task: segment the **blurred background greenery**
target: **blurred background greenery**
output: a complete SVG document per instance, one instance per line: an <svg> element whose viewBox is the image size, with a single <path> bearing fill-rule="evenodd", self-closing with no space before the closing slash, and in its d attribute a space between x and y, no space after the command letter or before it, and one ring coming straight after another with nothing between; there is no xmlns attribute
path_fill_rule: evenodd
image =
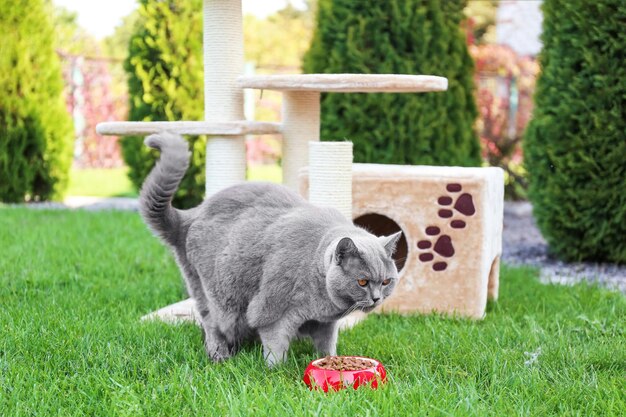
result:
<svg viewBox="0 0 626 417"><path fill-rule="evenodd" d="M201 35L201 0L161 1L150 0L128 1L137 5L107 36L99 38L79 23L79 14L47 0L21 1L3 4L17 17L26 10L45 12L39 19L42 27L50 27L53 33L46 37L48 50L56 52L64 85L63 98L74 125L74 137L65 139L73 143L72 175L95 179L86 170L128 167L127 171L134 189L138 187L153 163L154 155L145 150L137 138L106 137L95 134L95 125L102 120L173 120L185 117L193 120L202 117L202 94ZM491 140L496 146L487 146L480 124L484 116L495 120L508 110L509 91L498 91L516 77L516 64L505 68L481 68L482 59L476 69L476 79L485 78L491 82L480 89L493 101L483 105L477 100L480 117L475 127L474 99L467 100L468 110L451 117L466 117L464 122L450 120L435 109L424 110L443 98L436 95L413 95L406 97L375 95L356 112L356 120L350 117L333 122L333 108L324 109L324 136L346 135L359 144L356 159L389 163L478 164L476 134L482 139L483 161L513 167L506 172L519 172L520 157L508 158L520 151L515 145L503 159L495 161L489 156L507 147L498 146L504 135ZM378 7L375 20L370 9L359 7L358 2L346 2L353 20L343 19L341 32L364 21L374 22L381 17L401 8L414 11L413 15L443 25L439 29L413 23L400 25L401 15L392 16L387 27L376 28L383 34L392 27L402 27L403 48L390 44L384 53L395 50L396 64L388 65L382 60L364 63L359 67L339 66L336 70L369 72L430 73L448 76L455 84L454 74L443 74L456 58L445 59L447 52L428 60L419 59L445 43L444 34L451 31L461 44L460 53L471 52L473 56L484 47L495 43L497 1L449 2L447 10L435 2L416 1L391 2ZM310 48L314 33L323 33L326 17L316 20L318 0L285 3L284 7L266 15L249 13L244 16L245 57L249 68L258 73L298 73L302 71L303 57ZM252 136L247 139L250 175L254 180L258 165L280 165L280 137ZM267 91L261 96L248 95L255 120L280 121L280 94ZM192 168L183 186L192 197L183 205L192 205L199 201L203 187L203 138L192 138L198 164ZM68 167L66 162L58 175L57 200L64 192L98 194L107 189L94 181L92 188L66 188ZM160 80L143 70L158 63L182 75L173 80L167 74ZM329 71L324 62L309 59L307 71ZM457 133L444 135L433 123L459 127ZM472 80L472 64L466 63L457 76ZM439 45L420 40L438 31L441 35ZM509 186L511 198L523 198L523 187ZM38 200L32 192L20 192L14 199ZM326 10L339 10L343 3L326 1ZM340 44L332 46L340 50L344 47L362 49L364 44ZM465 80L464 94L480 96ZM407 106L397 100L407 100L419 106L401 111ZM454 142L468 144L464 150L447 145ZM353 108L354 97L347 96L346 106ZM49 159L49 151L41 150L41 159ZM21 43L32 44L28 35L24 34ZM173 81L174 90L160 87ZM142 90L145 85L151 85L150 95ZM497 121L498 125L509 123L507 117ZM386 136L382 131L399 124ZM449 106L459 105L459 100L450 100ZM470 135L460 142L457 135ZM372 133L372 124L382 126ZM421 137L430 137L425 145ZM370 57L380 54L373 50ZM394 141L402 146L391 146Z"/></svg>

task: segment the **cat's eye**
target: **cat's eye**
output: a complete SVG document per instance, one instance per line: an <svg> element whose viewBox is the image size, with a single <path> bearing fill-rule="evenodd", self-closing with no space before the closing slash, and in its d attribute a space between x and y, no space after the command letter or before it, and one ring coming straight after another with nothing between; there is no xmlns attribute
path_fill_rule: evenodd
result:
<svg viewBox="0 0 626 417"><path fill-rule="evenodd" d="M369 281L366 279L360 279L359 278L358 283L361 287L363 287L367 286Z"/></svg>
<svg viewBox="0 0 626 417"><path fill-rule="evenodd" d="M381 284L385 286L390 284L391 280L392 279L387 278L389 279L386 279L382 282L383 283Z"/></svg>

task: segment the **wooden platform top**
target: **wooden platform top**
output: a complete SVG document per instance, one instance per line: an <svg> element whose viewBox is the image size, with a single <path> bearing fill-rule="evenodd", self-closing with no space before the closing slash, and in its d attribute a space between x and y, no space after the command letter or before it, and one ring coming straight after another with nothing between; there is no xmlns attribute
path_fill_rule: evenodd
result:
<svg viewBox="0 0 626 417"><path fill-rule="evenodd" d="M97 133L103 135L115 135L120 136L137 135L142 136L167 131L185 135L213 135L236 136L250 134L272 134L281 133L280 124L276 123L245 121L223 122L179 121L173 122L159 121L157 122L107 122L99 123L96 127Z"/></svg>
<svg viewBox="0 0 626 417"><path fill-rule="evenodd" d="M243 76L238 78L239 87L245 88L264 89L282 91L304 91L337 92L390 93L408 93L446 91L448 84L446 77L426 75L373 74L296 74L294 75L267 75Z"/></svg>

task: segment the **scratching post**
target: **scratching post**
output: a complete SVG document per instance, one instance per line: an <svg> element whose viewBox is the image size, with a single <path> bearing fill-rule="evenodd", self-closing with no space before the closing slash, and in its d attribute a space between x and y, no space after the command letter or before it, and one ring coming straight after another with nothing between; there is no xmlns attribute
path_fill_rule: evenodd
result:
<svg viewBox="0 0 626 417"><path fill-rule="evenodd" d="M205 120L209 122L219 121L223 122L243 120L243 91L237 84L236 79L243 71L243 40L241 0L204 0L203 42L204 54L204 88ZM245 180L246 168L244 136L232 136L228 137L210 136L207 141L206 150L206 193L207 197L224 188Z"/></svg>
<svg viewBox="0 0 626 417"><path fill-rule="evenodd" d="M302 170L303 174L308 172L310 180L308 194L309 201L317 206L334 208L341 212L347 219L352 220L352 176L353 146L352 142L309 142L309 167ZM338 325L340 330L347 329L352 327L368 316L362 312L354 312L339 320Z"/></svg>
<svg viewBox="0 0 626 417"><path fill-rule="evenodd" d="M332 207L341 212L347 219L352 220L352 176L353 146L352 142L308 142L309 168L301 170L310 174L310 186L308 192L308 198L311 203L323 207ZM339 320L338 325L340 330L350 328L364 319L368 316L362 312L355 312Z"/></svg>
<svg viewBox="0 0 626 417"><path fill-rule="evenodd" d="M245 181L246 172L245 147L245 138L240 136L234 137L209 137L206 146L206 186L205 198L209 197L222 189Z"/></svg>
<svg viewBox="0 0 626 417"><path fill-rule="evenodd" d="M309 173L310 177L309 200L313 204L324 207L332 207L337 209L348 219L352 220L352 174L353 144L349 142L309 142Z"/></svg>
<svg viewBox="0 0 626 417"><path fill-rule="evenodd" d="M315 91L304 92L300 91L285 91L283 98L283 108L282 112L283 122L283 145L282 149L283 153L283 183L296 192L298 185L298 171L309 163L309 142L319 142L320 138L320 93Z"/></svg>

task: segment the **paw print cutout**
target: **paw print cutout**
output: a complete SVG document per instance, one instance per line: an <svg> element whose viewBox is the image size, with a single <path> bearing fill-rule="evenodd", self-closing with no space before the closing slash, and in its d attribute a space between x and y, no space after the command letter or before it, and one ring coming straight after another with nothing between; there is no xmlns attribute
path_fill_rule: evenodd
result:
<svg viewBox="0 0 626 417"><path fill-rule="evenodd" d="M438 217L445 219L452 218L455 214L455 212L467 216L471 216L475 214L476 210L474 204L472 195L468 193L462 193L455 198L451 195L440 196L437 201L439 205L446 208L441 208L438 212ZM451 194L461 193L462 189L461 184L455 183L446 184L446 190ZM450 225L452 228L459 229L465 228L466 224L465 221L458 219L452 219Z"/></svg>
<svg viewBox="0 0 626 417"><path fill-rule="evenodd" d="M453 256L455 252L450 236L446 235L440 235L441 231L439 227L435 226L430 226L425 229L425 234L432 237L432 239L426 239L418 241L417 246L423 252L417 257L420 261L425 263L435 260L435 254L445 258L449 258ZM433 263L432 268L435 271L442 271L446 269L448 264L444 260L440 260ZM433 245L432 241L437 237Z"/></svg>

